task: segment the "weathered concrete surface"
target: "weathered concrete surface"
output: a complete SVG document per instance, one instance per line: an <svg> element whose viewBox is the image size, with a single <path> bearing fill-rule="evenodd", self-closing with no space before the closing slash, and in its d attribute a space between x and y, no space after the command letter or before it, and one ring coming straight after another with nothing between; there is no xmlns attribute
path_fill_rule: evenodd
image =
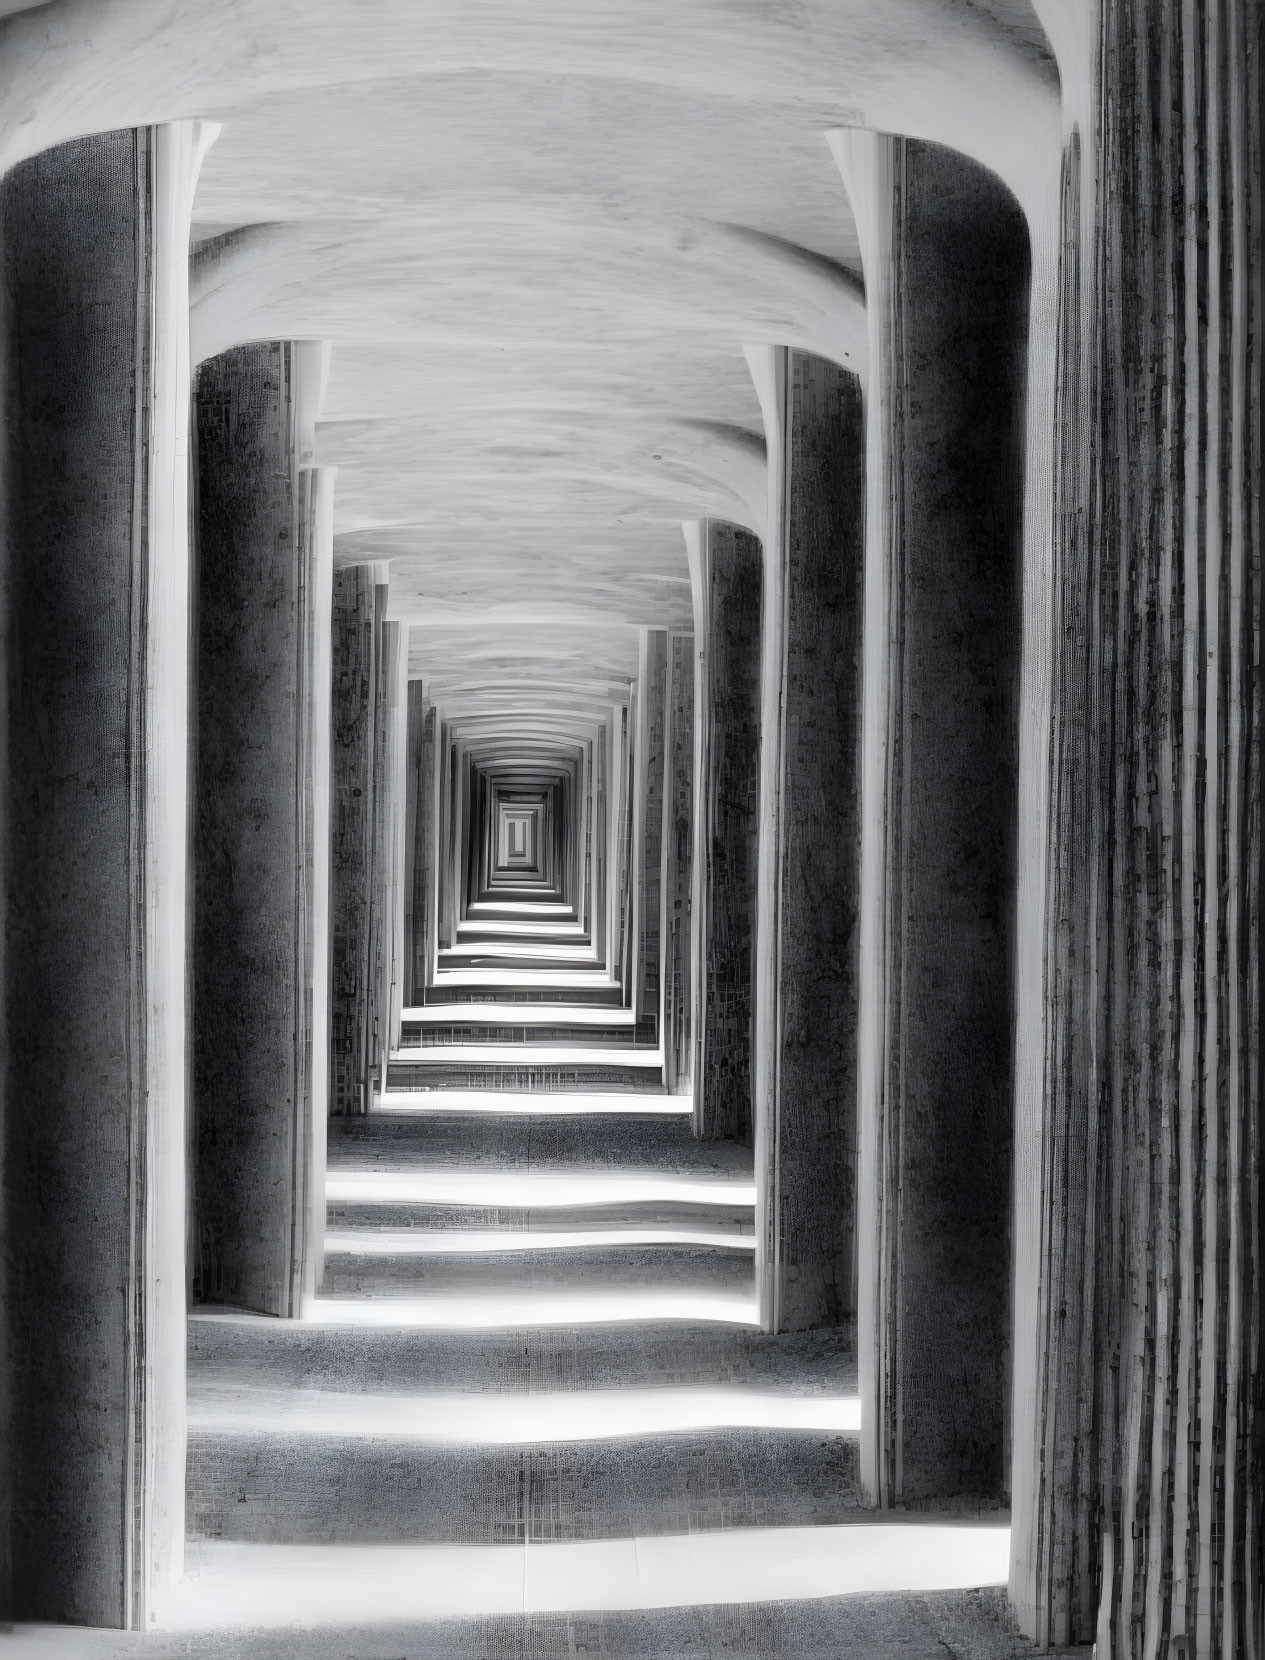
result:
<svg viewBox="0 0 1265 1660"><path fill-rule="evenodd" d="M637 1012L639 1037L652 1044L659 1041L662 1029L663 981L664 813L668 703L668 635L664 629L648 630L643 643L638 698L638 740L634 758L638 770L639 810L636 834L638 894Z"/></svg>
<svg viewBox="0 0 1265 1660"><path fill-rule="evenodd" d="M313 961L308 864L313 833L309 792L312 706L326 688L311 685L312 551L302 531L296 436L296 369L289 343L262 343L235 349L200 366L196 384L197 496L196 790L192 989L196 1231L195 1296L271 1314L297 1315L301 1283L307 1128L311 1110Z"/></svg>
<svg viewBox="0 0 1265 1660"><path fill-rule="evenodd" d="M436 711L426 700L424 682L412 679L408 685L406 783L407 815L404 876L406 1005L416 1007L425 1003L429 966L429 954L434 945L431 889L435 841L434 759L435 755Z"/></svg>
<svg viewBox="0 0 1265 1660"><path fill-rule="evenodd" d="M615 1168L622 1165L692 1174L719 1173L751 1176L751 1154L731 1143L699 1142L690 1133L685 1115L665 1119L634 1115L514 1116L489 1120L474 1113L433 1113L421 1120L407 1113L382 1112L331 1127L329 1150L330 1168L372 1168L383 1161L402 1165L424 1164L434 1168L531 1169Z"/></svg>
<svg viewBox="0 0 1265 1660"><path fill-rule="evenodd" d="M1044 956L1044 1068L1033 1157L1037 1181L1016 1305L1035 1365L1015 1389L1016 1486L1013 1591L1025 1625L1039 1640L1196 1655L1261 1652L1265 1457L1262 1332L1261 1008L1262 238L1262 7L1195 7L1178 15L1140 0L1110 0L1095 12L1097 76L1081 130L1064 155L1055 494L1052 758Z"/></svg>
<svg viewBox="0 0 1265 1660"><path fill-rule="evenodd" d="M755 1272L750 1252L725 1245L703 1246L661 1244L578 1247L568 1245L519 1251L387 1256L371 1249L374 1224L357 1229L367 1243L365 1252L341 1251L327 1261L322 1294L333 1298L366 1297L385 1300L431 1294L456 1298L500 1294L617 1295L626 1291L656 1292L678 1289L703 1293L752 1295Z"/></svg>
<svg viewBox="0 0 1265 1660"><path fill-rule="evenodd" d="M275 1434L193 1433L190 1450L190 1530L192 1537L260 1542L486 1544L650 1536L737 1527L830 1524L857 1519L862 1509L856 1482L856 1439L811 1432L755 1430L663 1435L537 1447L440 1445L366 1438L287 1435L280 1426Z"/></svg>
<svg viewBox="0 0 1265 1660"><path fill-rule="evenodd" d="M754 924L756 893L756 822L759 760L759 698L762 555L757 538L733 525L708 523L709 634L705 650L707 704L697 717L706 721L707 903L707 985L699 1128L703 1137L751 1142L753 1135L751 1070Z"/></svg>
<svg viewBox="0 0 1265 1660"><path fill-rule="evenodd" d="M125 1311L132 1274L131 1141L143 1123L133 905L138 807L131 723L145 640L130 603L139 574L134 425L144 393L146 297L140 272L148 234L137 169L144 151L133 133L80 143L23 165L4 182L7 658L6 913L7 1140L5 1154L11 1428L12 1570L16 1612L84 1622L123 1623L127 1531L121 1522L133 1481L127 1451L132 1354Z"/></svg>
<svg viewBox="0 0 1265 1660"><path fill-rule="evenodd" d="M845 1333L837 1329L772 1336L755 1329L715 1324L635 1324L538 1330L418 1331L194 1318L189 1323L190 1390L268 1387L346 1392L354 1388L391 1394L409 1390L473 1390L518 1393L560 1390L677 1387L689 1382L708 1386L723 1382L799 1396L852 1394L856 1386L855 1361Z"/></svg>
<svg viewBox="0 0 1265 1660"><path fill-rule="evenodd" d="M400 623L386 620L388 588L382 583L376 592L379 619L371 792L372 804L370 882L369 892L370 978L369 1023L372 1088L379 1088L388 1055L398 1038L393 1032L399 974L402 970L403 875L403 835L406 819L405 747L403 742L407 691L407 649Z"/></svg>
<svg viewBox="0 0 1265 1660"><path fill-rule="evenodd" d="M377 700L379 636L379 593L374 566L354 566L335 573L333 612L333 686L331 760L331 1113L342 1116L368 1111L371 1095L373 994L375 987L370 901L373 865L373 828L374 732Z"/></svg>
<svg viewBox="0 0 1265 1660"><path fill-rule="evenodd" d="M665 1082L669 1090L683 1093L690 1088L692 1077L692 904L694 825L694 695L695 643L693 634L675 632L669 635L669 712L665 817L665 977L664 1014Z"/></svg>
<svg viewBox="0 0 1265 1660"><path fill-rule="evenodd" d="M192 127L108 133L40 156L8 174L0 197L3 260L5 677L6 687L4 812L6 1099L4 1149L4 1451L0 1591L17 1614L110 1624L144 1621L180 1565L183 1447L186 801L188 355L185 241L198 153Z"/></svg>
<svg viewBox="0 0 1265 1660"><path fill-rule="evenodd" d="M417 1660L552 1660L561 1655L598 1654L608 1660L712 1660L718 1653L753 1660L852 1660L944 1660L947 1654L978 1660L1026 1660L1034 1648L1017 1635L1000 1588L973 1591L857 1596L645 1611L444 1619L417 1625L342 1626L323 1630L180 1633L180 1652L199 1660L345 1660L348 1655ZM164 1639L121 1634L69 1632L43 1635L40 1647L18 1652L24 1660L104 1660L167 1660ZM1083 1660L1084 1648L1043 1651L1046 1660ZM20 1631L15 1642L36 1641L29 1629Z"/></svg>
<svg viewBox="0 0 1265 1660"><path fill-rule="evenodd" d="M886 1086L879 1143L882 1232L874 1259L879 1281L881 1367L888 1380L877 1417L884 1500L918 1504L960 1494L1003 1496L1007 1488L1013 1035L1013 975L1019 601L1022 551L1022 456L1028 275L1027 232L1017 205L991 175L945 150L899 142L893 222L894 299L890 564L893 650L889 747Z"/></svg>
<svg viewBox="0 0 1265 1660"><path fill-rule="evenodd" d="M821 359L794 352L790 360L787 394L787 543L781 863L777 1096L773 1139L775 1328L786 1331L840 1322L852 1313L856 1115L859 835L858 767L861 592L865 515L865 434L860 386L856 377Z"/></svg>

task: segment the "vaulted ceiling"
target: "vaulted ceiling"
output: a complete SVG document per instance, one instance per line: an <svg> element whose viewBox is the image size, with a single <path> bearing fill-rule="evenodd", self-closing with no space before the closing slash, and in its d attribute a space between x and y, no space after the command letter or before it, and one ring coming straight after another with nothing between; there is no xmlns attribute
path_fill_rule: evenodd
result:
<svg viewBox="0 0 1265 1660"><path fill-rule="evenodd" d="M1023 199L1033 131L1058 128L1057 75L1030 0L356 0L58 0L25 9L0 1L0 162L81 132L192 115L222 124L197 190L192 278L195 357L255 338L323 338L333 345L316 458L337 468L336 559L390 561L391 613L411 625L411 662L452 699L468 684L603 686L635 674L637 626L689 624L691 599L681 520L712 515L763 530L764 432L743 346L776 342L814 351L865 374L864 302L857 233L826 133L862 124L942 139L995 166Z"/></svg>

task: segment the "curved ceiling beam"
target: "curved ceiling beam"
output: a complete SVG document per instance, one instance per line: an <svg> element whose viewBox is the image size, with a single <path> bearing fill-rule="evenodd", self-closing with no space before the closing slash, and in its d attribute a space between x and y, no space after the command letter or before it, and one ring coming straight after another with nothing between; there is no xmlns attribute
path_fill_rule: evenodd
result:
<svg viewBox="0 0 1265 1660"><path fill-rule="evenodd" d="M597 512L603 519L637 499L672 522L687 514L727 518L762 531L767 491L764 444L758 435L715 421L661 417L650 421L616 410L595 407L587 410L511 409L494 416L455 410L445 420L371 423L320 427L317 452L320 463L338 466L344 481L334 508L337 534L413 527L446 530L466 521L471 500L479 501L485 515L498 503L510 523L520 522L528 502L554 519L564 515L567 498L590 502L608 491L613 499Z"/></svg>
<svg viewBox="0 0 1265 1660"><path fill-rule="evenodd" d="M537 630L557 624L584 631L642 626L688 626L691 615L688 571L675 521L650 515L644 503L613 503L608 490L594 491L586 500L576 489L548 512L533 500L502 505L490 486L472 507L485 507L484 517L463 523L417 525L339 535L334 549L340 565L384 558L390 561L390 616L419 629L507 626Z"/></svg>
<svg viewBox="0 0 1265 1660"><path fill-rule="evenodd" d="M388 340L567 349L716 340L737 349L742 342L795 345L864 373L866 342L863 294L856 276L845 268L760 231L702 221L591 222L520 211L496 216L472 209L432 217L423 211L337 228L308 223L254 225L217 238L194 253L191 268L191 347L195 363L248 340L326 337L337 343Z"/></svg>
<svg viewBox="0 0 1265 1660"><path fill-rule="evenodd" d="M205 0L169 0L158 19L145 0L52 0L51 4L6 18L0 31L0 161L6 167L22 156L83 133L188 116L207 116L234 104L303 87L331 87L375 79L470 70L598 77L812 109L825 127L846 121L946 142L1001 172L1025 146L1015 141L1059 103L1054 58L1031 38L1031 8L1021 0L989 7L966 0L805 0L791 8L756 8L737 0L626 0L604 6L599 28L590 7L565 1L526 8L506 7L495 0L360 0L354 8L305 0L253 0L249 8L208 5Z"/></svg>

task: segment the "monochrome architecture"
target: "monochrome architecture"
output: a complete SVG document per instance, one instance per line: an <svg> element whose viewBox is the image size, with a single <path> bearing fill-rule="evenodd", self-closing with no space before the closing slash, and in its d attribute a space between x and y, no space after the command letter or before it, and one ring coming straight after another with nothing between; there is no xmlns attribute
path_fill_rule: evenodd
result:
<svg viewBox="0 0 1265 1660"><path fill-rule="evenodd" d="M3 566L3 1095L0 1107L0 1649L83 1656L808 1656L1265 1660L1265 1353L1262 1346L1262 6L1259 0L552 0L522 7L489 0L0 0L0 560Z"/></svg>

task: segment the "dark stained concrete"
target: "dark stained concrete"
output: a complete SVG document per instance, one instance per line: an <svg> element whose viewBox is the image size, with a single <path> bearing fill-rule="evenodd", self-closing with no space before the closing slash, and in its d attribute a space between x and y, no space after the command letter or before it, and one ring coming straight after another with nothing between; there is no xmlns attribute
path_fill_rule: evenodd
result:
<svg viewBox="0 0 1265 1660"><path fill-rule="evenodd" d="M195 1297L278 1315L297 1314L302 1256L305 1138L311 1107L311 923L306 870L312 836L309 757L313 696L308 649L312 595L309 544L300 527L293 348L286 342L238 347L202 365L196 379L197 517L196 775L194 837L193 1051L196 1221Z"/></svg>
<svg viewBox="0 0 1265 1660"><path fill-rule="evenodd" d="M884 1263L887 1355L894 1373L893 1498L914 1505L956 1494L1001 1495L1006 1491L1013 1088L1013 954L1023 435L1028 269L1027 234L1018 206L989 173L944 149L904 143L894 223L898 318L892 454L899 458L893 506L892 590L895 613L893 795L889 815L889 1134L887 1203L899 1218L899 1258Z"/></svg>
<svg viewBox="0 0 1265 1660"><path fill-rule="evenodd" d="M643 655L638 729L641 751L635 760L641 776L641 815L637 837L639 865L639 945L637 973L638 1038L650 1043L659 1042L663 1008L663 961L662 916L664 865L663 825L667 729L668 667L668 635L664 629L648 630Z"/></svg>
<svg viewBox="0 0 1265 1660"><path fill-rule="evenodd" d="M426 1050L437 1045L493 1043L572 1043L605 1049L637 1048L635 1028L624 1024L608 1028L561 1023L551 1026L514 1024L514 1010L507 1009L500 1026L465 1023L419 1026L410 1022L405 1026L405 1040L401 1047L400 1054L413 1054L424 1061Z"/></svg>
<svg viewBox="0 0 1265 1660"><path fill-rule="evenodd" d="M698 718L705 719L707 850L706 1016L700 1106L702 1136L751 1143L753 1138L752 1057L753 946L757 876L757 811L759 764L759 700L762 558L760 543L751 533L731 525L708 523L709 633L706 648L707 703Z"/></svg>
<svg viewBox="0 0 1265 1660"><path fill-rule="evenodd" d="M7 706L4 802L6 1113L4 1152L6 1327L3 1338L11 1412L0 1484L12 1518L12 1612L21 1618L113 1625L125 1624L129 1602L128 1565L140 1476L129 1447L141 1356L129 1312L140 1286L134 1147L146 1139L145 1006L137 896L142 887L146 619L141 605L147 559L144 465L135 437L149 395L148 134L126 130L69 144L17 165L0 187L0 245L3 255L5 657Z"/></svg>
<svg viewBox="0 0 1265 1660"><path fill-rule="evenodd" d="M328 1258L322 1292L333 1297L369 1297L381 1299L429 1294L460 1297L487 1293L540 1294L679 1289L718 1294L753 1294L753 1259L749 1251L724 1246L626 1245L587 1247L564 1245L553 1250L538 1248L527 1251L424 1254L391 1257L372 1252L341 1252Z"/></svg>
<svg viewBox="0 0 1265 1660"><path fill-rule="evenodd" d="M493 1544L656 1535L737 1527L827 1524L865 1518L856 1482L856 1438L814 1431L734 1430L621 1437L616 1442L566 1442L542 1446L464 1446L368 1438L289 1435L280 1427L268 1434L194 1433L191 1439L189 1527L195 1537L311 1543L424 1543Z"/></svg>
<svg viewBox="0 0 1265 1660"><path fill-rule="evenodd" d="M397 862L399 848L398 819L407 813L406 792L397 743L398 723L406 718L406 709L400 708L401 654L407 657L399 623L386 620L388 589L380 583L375 593L378 618L373 738L371 846L369 896L370 975L368 1015L369 1061L373 1090L379 1087L391 1044L392 1008L395 977L401 965L396 962L397 940L392 902L403 899Z"/></svg>
<svg viewBox="0 0 1265 1660"><path fill-rule="evenodd" d="M819 358L792 352L787 379L787 546L779 964L778 1058L774 1161L775 1324L780 1331L839 1323L852 1313L856 1110L859 836L858 754L861 597L865 518L865 433L860 385L855 376Z"/></svg>
<svg viewBox="0 0 1265 1660"><path fill-rule="evenodd" d="M710 1323L621 1323L603 1327L448 1331L285 1324L194 1316L189 1323L190 1398L204 1390L266 1388L397 1393L404 1390L536 1391L680 1386L692 1381L768 1388L796 1396L854 1394L857 1384L855 1360L846 1334L837 1329L771 1336L756 1329ZM461 1212L461 1226L477 1225L478 1212ZM495 1226L519 1225L508 1212L500 1212ZM641 1207L646 1221L655 1219L648 1207Z"/></svg>
<svg viewBox="0 0 1265 1660"><path fill-rule="evenodd" d="M337 1116L367 1112L371 1099L372 1029L376 982L373 970L371 908L373 845L374 734L377 702L379 634L379 593L373 566L354 566L335 572L332 647L331 818L331 1112Z"/></svg>
<svg viewBox="0 0 1265 1660"><path fill-rule="evenodd" d="M668 642L669 704L665 879L666 885L664 957L665 961L665 1082L670 1091L682 1089L690 1080L692 1051L691 1008L692 871L694 808L694 719L695 643L693 634L671 633Z"/></svg>
<svg viewBox="0 0 1265 1660"><path fill-rule="evenodd" d="M616 1062L618 1054L595 1044L593 1063L527 1065L521 1064L503 1065L472 1059L442 1063L405 1061L393 1061L387 1068L389 1090L403 1090L459 1087L472 1089L543 1090L564 1089L643 1090L657 1082L657 1071L640 1065L617 1066L602 1061L604 1051Z"/></svg>
<svg viewBox="0 0 1265 1660"><path fill-rule="evenodd" d="M1095 121L1070 134L1064 160L1053 569L1053 705L1044 995L1047 1069L1027 1235L1042 1247L1018 1286L1018 1330L1034 1333L1035 1364L1016 1390L1015 1598L1038 1640L1132 1644L1136 1653L1261 1653L1265 1572L1265 1361L1261 1058L1262 475L1265 198L1262 191L1265 13L1259 3L1172 9L1138 0L1109 0L1091 14L1105 83Z"/></svg>
<svg viewBox="0 0 1265 1660"><path fill-rule="evenodd" d="M426 702L424 682L412 679L408 686L406 771L407 819L404 884L405 922L406 1006L418 1006L425 1002L428 952L433 940L431 885L434 854L434 757L436 710Z"/></svg>
<svg viewBox="0 0 1265 1660"><path fill-rule="evenodd" d="M699 1141L691 1135L687 1116L660 1118L634 1114L526 1115L495 1116L465 1113L408 1114L377 1111L370 1117L330 1126L329 1168L370 1168L383 1161L395 1167L514 1169L588 1169L633 1167L692 1174L729 1174L751 1177L751 1157L740 1146Z"/></svg>

